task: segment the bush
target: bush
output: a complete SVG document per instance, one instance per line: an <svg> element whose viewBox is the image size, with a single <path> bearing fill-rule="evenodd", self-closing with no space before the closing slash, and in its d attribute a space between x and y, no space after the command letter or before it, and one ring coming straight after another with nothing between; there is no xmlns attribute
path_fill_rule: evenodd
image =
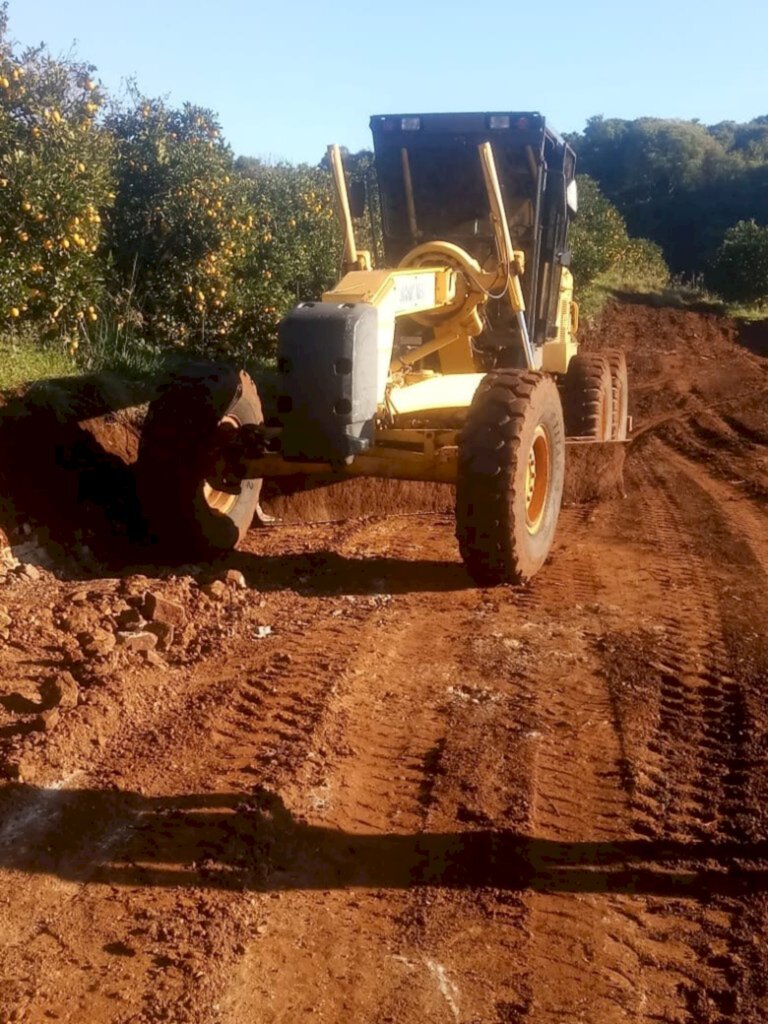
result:
<svg viewBox="0 0 768 1024"><path fill-rule="evenodd" d="M727 231L719 248L707 271L705 278L707 285L723 298L729 301L750 303L768 300L768 227L758 225L754 220L739 222Z"/></svg>
<svg viewBox="0 0 768 1024"><path fill-rule="evenodd" d="M43 336L65 338L74 351L82 326L98 318L98 307L103 295L102 267L97 257L102 216L110 201L110 141L94 120L104 99L89 64L53 59L40 48L17 53L7 39L7 5L1 5L0 18L0 323L15 330L27 323L35 323Z"/></svg>
<svg viewBox="0 0 768 1024"><path fill-rule="evenodd" d="M579 193L579 213L570 231L569 240L572 252L572 269L577 289L583 289L593 282L596 278L612 269L625 251L629 240L623 219L616 209L602 194L598 186L591 178L582 175L577 177Z"/></svg>
<svg viewBox="0 0 768 1024"><path fill-rule="evenodd" d="M212 112L189 105L175 111L160 101L134 96L131 107L113 110L105 124L115 141L117 194L108 230L108 248L113 291L125 308L118 319L138 318L145 337L156 344L186 348L201 352L247 356L255 348L267 353L274 345L278 320L299 298L316 298L334 275L338 250L327 174L311 168L265 167L252 160L235 163Z"/></svg>
<svg viewBox="0 0 768 1024"><path fill-rule="evenodd" d="M277 322L296 302L321 298L321 293L334 283L339 271L341 256L341 236L334 210L334 198L330 174L321 168L304 165L265 165L255 160L239 159L235 168L245 177L248 200L262 227L260 241L247 255L239 271L251 284L254 303L269 304L273 333Z"/></svg>
<svg viewBox="0 0 768 1024"><path fill-rule="evenodd" d="M659 245L647 239L637 238L628 238L625 246L612 270L612 275L616 277L619 283L637 289L647 289L652 290L665 288L669 281L670 273Z"/></svg>
<svg viewBox="0 0 768 1024"><path fill-rule="evenodd" d="M210 112L187 104L180 110L167 109L164 103L134 96L131 107L112 110L105 123L115 142L116 197L106 236L111 285L122 321L137 318L145 336L157 344L209 349L240 333L246 312L242 295L234 286L233 265L244 256L256 226L240 181L233 178L231 153L221 138L218 125Z"/></svg>
<svg viewBox="0 0 768 1024"><path fill-rule="evenodd" d="M600 277L603 284L637 288L664 288L669 278L669 270L659 246L649 240L629 237L624 220L612 203L604 197L596 183L588 176L579 176L579 214L571 229L570 240L573 255L572 266L576 289L581 296Z"/></svg>

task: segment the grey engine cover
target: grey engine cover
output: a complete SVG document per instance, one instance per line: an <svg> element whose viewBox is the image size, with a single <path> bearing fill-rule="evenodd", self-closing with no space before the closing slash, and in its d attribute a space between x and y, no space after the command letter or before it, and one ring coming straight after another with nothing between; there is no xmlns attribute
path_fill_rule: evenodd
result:
<svg viewBox="0 0 768 1024"><path fill-rule="evenodd" d="M286 458L343 462L369 447L373 441L377 399L377 311L367 303L341 304L310 302L298 305L282 322L279 330L278 367L280 374L278 398L278 416L282 426L282 451Z"/></svg>

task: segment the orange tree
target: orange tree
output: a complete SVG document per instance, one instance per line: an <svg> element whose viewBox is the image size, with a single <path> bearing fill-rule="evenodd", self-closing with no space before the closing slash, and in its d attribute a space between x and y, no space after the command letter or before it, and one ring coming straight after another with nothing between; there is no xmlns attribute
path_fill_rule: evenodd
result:
<svg viewBox="0 0 768 1024"><path fill-rule="evenodd" d="M114 109L105 122L115 141L116 198L108 226L108 247L113 291L140 319L147 340L210 354L247 356L252 350L267 352L273 347L279 318L295 300L316 295L335 260L332 221L323 172L300 168L262 168L252 176L235 163L212 112L189 105L173 110L160 101L134 96L130 107Z"/></svg>
<svg viewBox="0 0 768 1024"><path fill-rule="evenodd" d="M334 283L340 269L341 241L336 219L330 174L322 168L305 165L269 165L250 158L238 158L235 167L246 183L247 197L257 223L252 245L236 273L247 285L256 306L266 304L277 318L296 302L320 298L322 291Z"/></svg>
<svg viewBox="0 0 768 1024"><path fill-rule="evenodd" d="M665 284L670 275L659 246L645 239L630 238L624 219L617 209L602 193L596 182L588 176L581 174L578 178L579 213L568 235L573 256L572 265L577 292L583 292L598 277L608 274L626 284L635 284L646 287L659 287Z"/></svg>
<svg viewBox="0 0 768 1024"><path fill-rule="evenodd" d="M7 4L0 5L0 322L7 327L28 323L42 336L65 338L74 350L82 327L98 318L98 306L103 293L98 250L102 216L111 199L109 140L96 121L103 97L90 65L50 57L42 47L18 52L7 38Z"/></svg>

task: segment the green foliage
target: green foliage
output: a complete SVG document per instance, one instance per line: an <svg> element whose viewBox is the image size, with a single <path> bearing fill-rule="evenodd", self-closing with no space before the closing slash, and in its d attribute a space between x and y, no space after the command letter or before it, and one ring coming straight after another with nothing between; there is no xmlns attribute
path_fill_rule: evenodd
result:
<svg viewBox="0 0 768 1024"><path fill-rule="evenodd" d="M727 231L706 275L707 284L726 300L743 303L765 302L768 298L768 227L760 226L753 220L742 220Z"/></svg>
<svg viewBox="0 0 768 1024"><path fill-rule="evenodd" d="M65 59L53 60L41 47L18 53L7 39L7 5L0 6L0 325L17 328L33 321L44 336L64 338L76 349L80 327L98 317L97 308L102 296L102 273L97 254L103 212L110 202L110 140L94 120L104 98L90 66Z"/></svg>
<svg viewBox="0 0 768 1024"><path fill-rule="evenodd" d="M614 273L620 285L629 286L637 290L664 288L669 280L670 274L660 246L648 239L628 238L625 246L614 269Z"/></svg>
<svg viewBox="0 0 768 1024"><path fill-rule="evenodd" d="M623 219L614 206L604 197L596 183L586 175L577 176L579 195L579 214L570 231L569 239L572 252L572 269L577 287L586 287L597 277L611 269L620 258L629 239Z"/></svg>
<svg viewBox="0 0 768 1024"><path fill-rule="evenodd" d="M234 269L250 242L255 220L248 210L242 183L232 178L232 155L221 140L218 126L210 112L186 104L181 110L167 109L164 103L134 96L132 106L112 111L105 124L115 140L117 192L107 234L107 245L115 289L139 315L147 335L156 343L202 349L239 334L244 315L239 290L233 287Z"/></svg>
<svg viewBox="0 0 768 1024"><path fill-rule="evenodd" d="M582 175L577 178L579 193L579 215L571 229L572 268L577 292L582 292L599 278L609 275L615 284L639 287L655 287L663 285L670 275L659 247L648 240L630 238L623 218L614 205L605 198L597 184L589 176Z"/></svg>
<svg viewBox="0 0 768 1024"><path fill-rule="evenodd" d="M584 132L569 138L577 151L580 168L594 178L625 219L631 234L650 238L660 246L672 270L689 276L701 272L712 260L727 229L740 220L754 218L760 223L768 223L768 117L760 117L744 125L726 121L709 128L697 122L643 118L632 121L596 117L589 120Z"/></svg>
<svg viewBox="0 0 768 1024"><path fill-rule="evenodd" d="M116 144L117 195L108 231L108 245L115 289L140 316L147 337L155 343L209 353L245 355L254 348L272 348L281 316L299 299L316 297L335 275L337 248L327 175L307 167L266 167L255 161L234 161L212 113L186 104L181 110L168 109L163 103L135 96L131 107L114 110L105 123Z"/></svg>
<svg viewBox="0 0 768 1024"><path fill-rule="evenodd" d="M280 318L297 300L315 298L333 282L339 267L340 241L332 204L330 176L320 168L264 165L252 160L235 161L212 112L187 104L178 110L131 90L125 102L108 106L90 65L51 56L41 47L19 53L7 39L7 5L0 3L0 329L21 334L31 325L39 338L63 342L71 356L97 362L109 344L125 356L126 346L241 356L272 351Z"/></svg>
<svg viewBox="0 0 768 1024"><path fill-rule="evenodd" d="M261 247L254 250L242 270L254 280L259 279L273 311L273 323L296 302L318 298L335 280L339 270L341 255L341 238L335 214L333 193L330 175L322 169L305 165L266 165L252 159L238 158L236 168L246 182L246 191L251 208L258 213L263 230Z"/></svg>

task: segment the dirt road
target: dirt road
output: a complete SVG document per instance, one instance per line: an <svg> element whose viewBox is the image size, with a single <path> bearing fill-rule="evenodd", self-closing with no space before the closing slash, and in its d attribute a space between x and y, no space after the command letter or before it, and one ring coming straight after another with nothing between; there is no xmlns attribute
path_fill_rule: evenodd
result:
<svg viewBox="0 0 768 1024"><path fill-rule="evenodd" d="M10 570L0 584L0 671L0 970L0 1022L287 1024L306 1019L361 1024L548 1024L552 1022L761 1022L768 1018L768 773L768 366L754 332L740 342L734 325L711 316L622 305L608 312L588 343L626 345L634 387L636 438L627 461L626 498L564 510L553 559L527 590L472 588L457 556L451 517L440 513L385 515L252 532L244 550L228 559L229 581L212 585L204 567L170 575L149 567L108 575L73 561ZM166 601L176 634L148 652L128 638L147 591ZM9 529L15 551L31 562L46 562L42 542Z"/></svg>

